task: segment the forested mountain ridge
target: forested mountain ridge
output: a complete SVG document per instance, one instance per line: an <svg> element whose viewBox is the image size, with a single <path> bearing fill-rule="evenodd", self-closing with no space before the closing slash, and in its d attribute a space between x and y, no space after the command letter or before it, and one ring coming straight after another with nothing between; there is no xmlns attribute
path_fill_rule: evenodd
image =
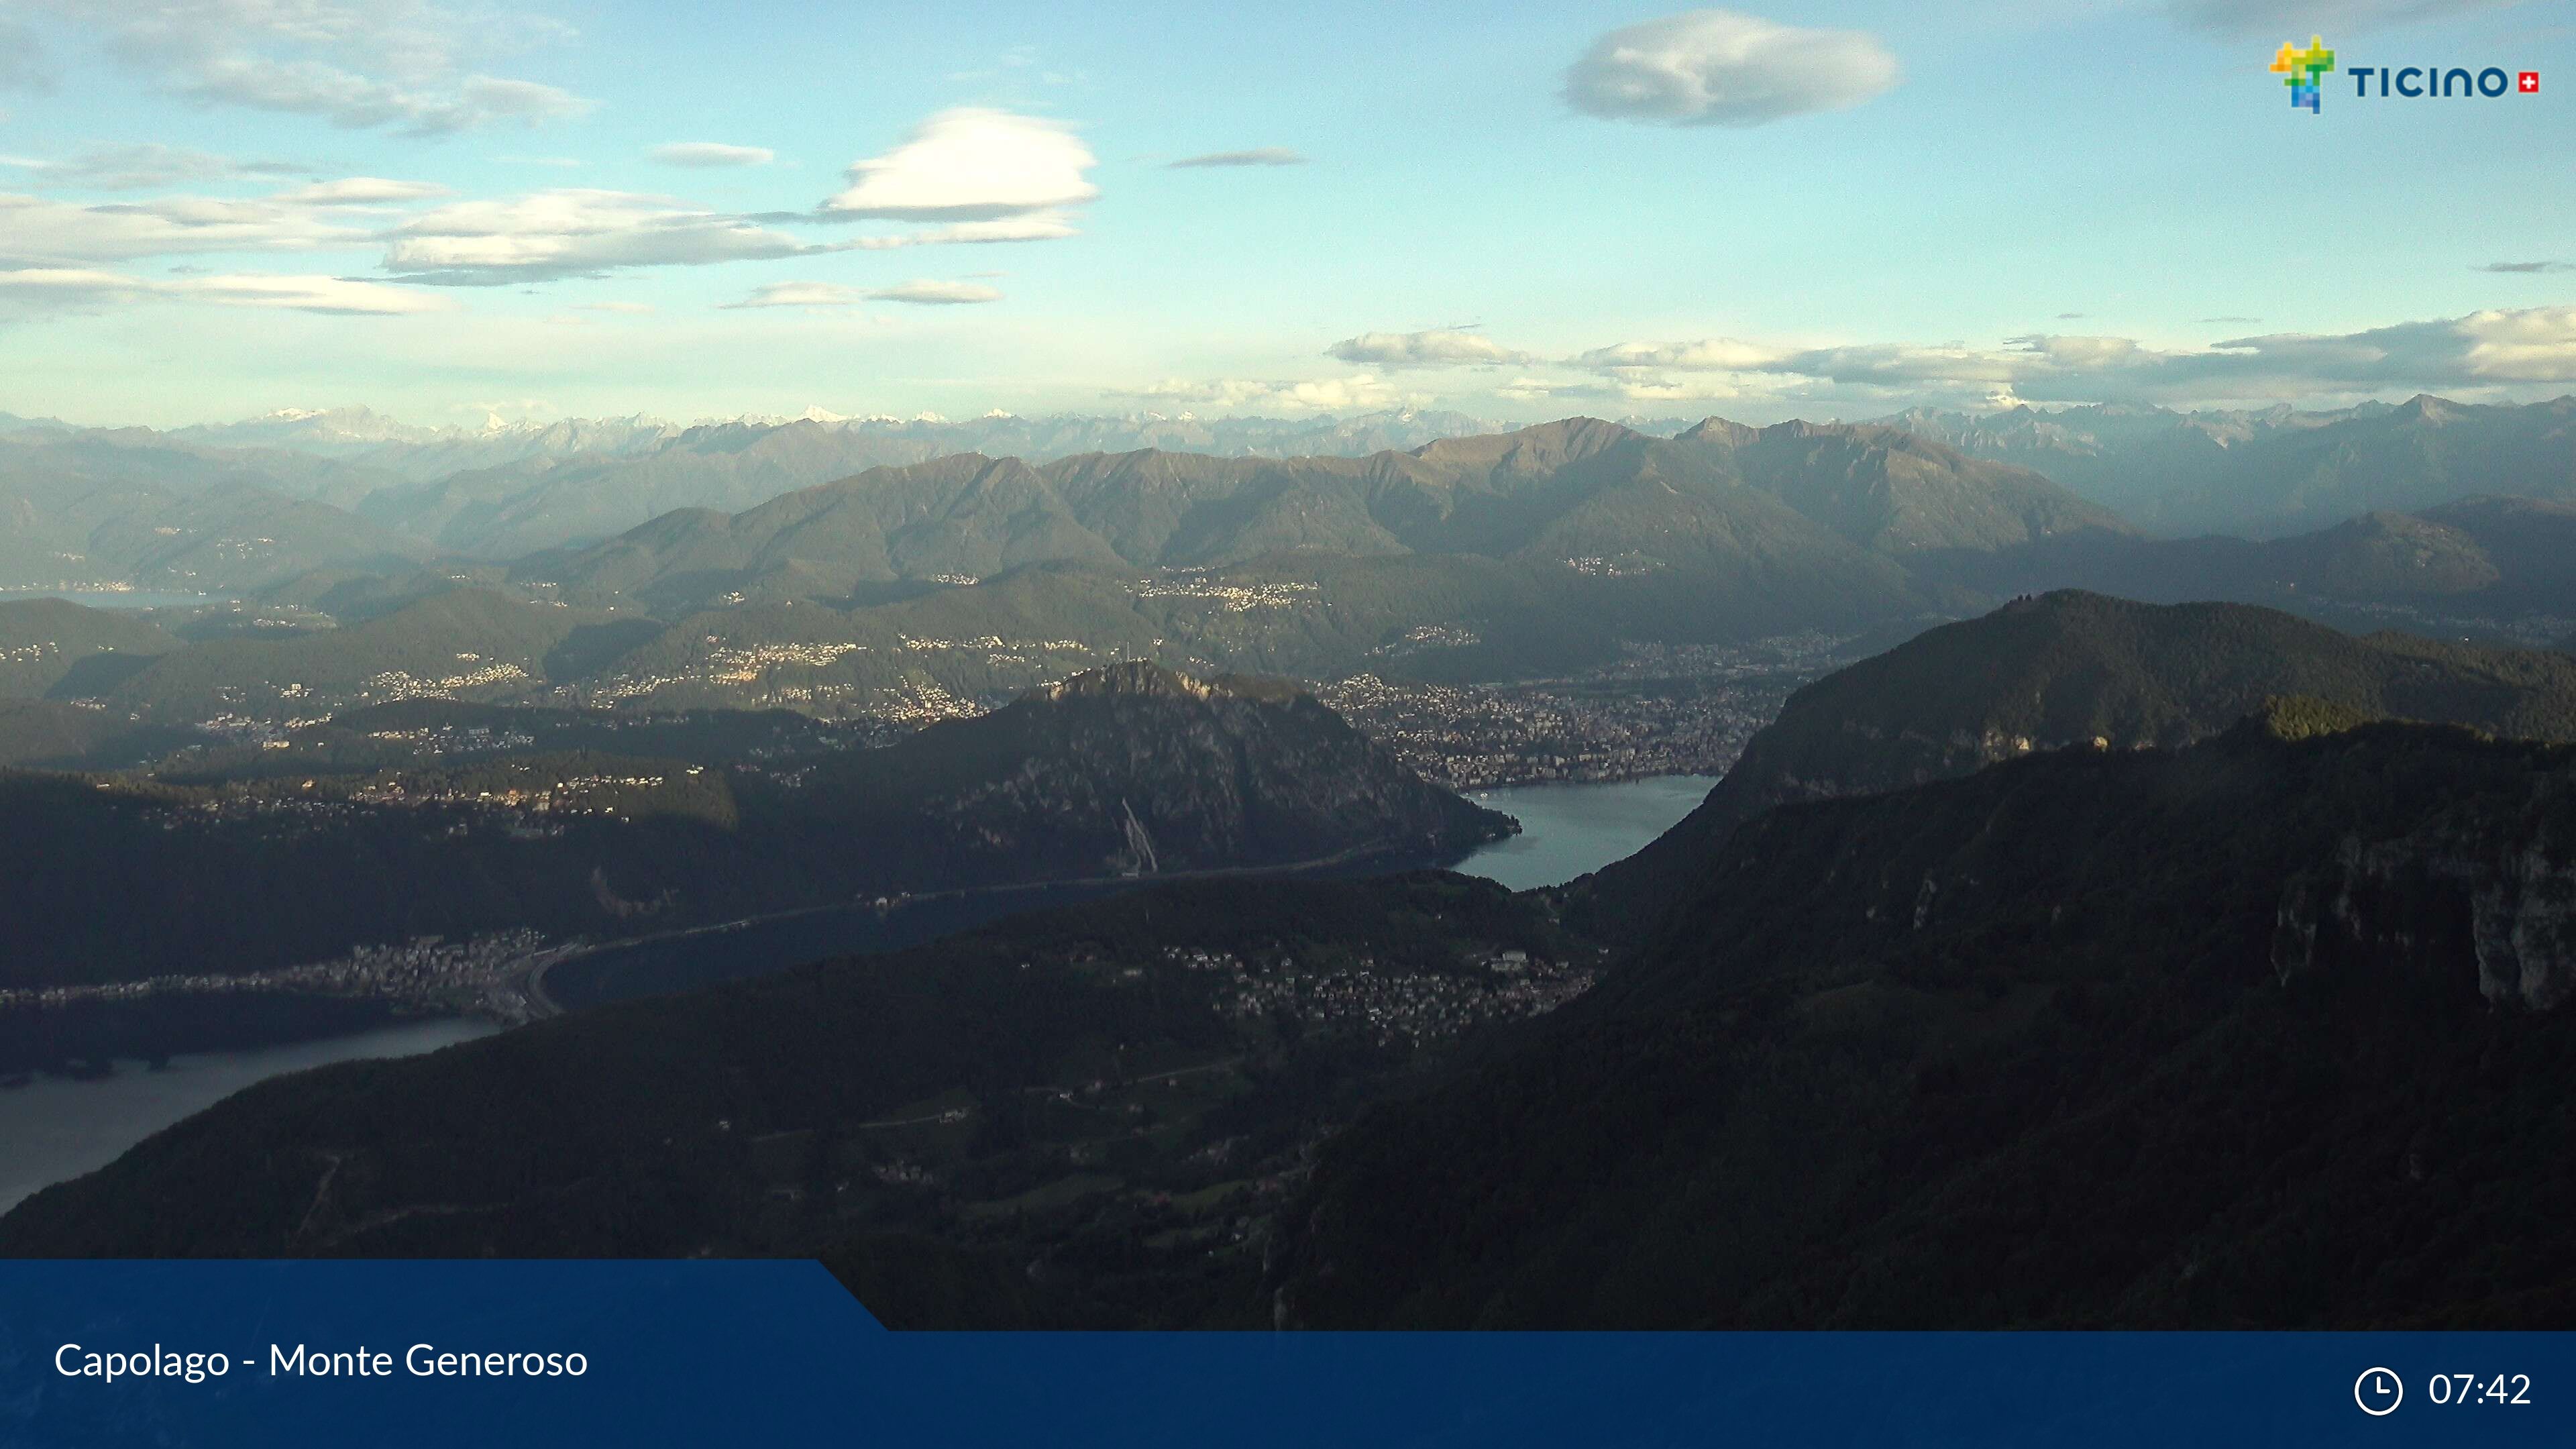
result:
<svg viewBox="0 0 2576 1449"><path fill-rule="evenodd" d="M46 519L41 553L0 557L0 573L45 583L45 563L75 557L138 586L264 588L297 574L355 565L390 573L434 555L499 564L547 551L585 548L674 511L746 512L795 492L969 455L1034 470L1057 492L1062 516L1132 565L1231 562L1282 549L1511 552L1509 519L1472 509L1465 528L1425 534L1420 486L1438 493L1493 464L1506 451L1523 478L1583 461L1552 434L1592 433L1663 444L1674 426L1573 419L1505 432L1458 416L1401 415L1268 427L1247 420L986 419L960 424L810 418L673 425L618 418L474 431L408 428L357 410L286 414L233 427L182 430L23 428L0 444L0 503L14 491L25 534ZM2178 414L2125 406L1971 415L1918 410L1873 424L1792 422L1756 429L1712 417L1668 441L1863 547L1907 557L2122 531L2129 515L2164 534L2223 532L2265 539L2318 531L2371 512L2424 514L2479 495L2576 501L2576 399L2508 408L2425 398L2327 413ZM990 571L1003 557L1101 557L1055 520L1057 553L1030 554L1022 516L1006 509L942 543L934 535L847 562L858 578ZM92 518L56 498L67 478L114 506ZM222 513L177 517L187 498L233 492ZM918 524L869 508L882 533ZM148 535L125 540L86 536L106 524ZM2112 577L2056 580L2136 592ZM278 528L288 502L319 510ZM1173 533L1174 510L1196 511L1195 527Z"/></svg>
<svg viewBox="0 0 2576 1449"><path fill-rule="evenodd" d="M1240 457L1355 456L1507 431L1505 424L1448 413L1397 412L1301 420L1135 416L965 419L747 418L683 426L644 419L578 419L471 429L412 428L358 409L334 408L158 434L128 428L121 437L212 452L293 451L374 471L374 488L287 489L346 503L395 477L425 486L400 503L386 495L384 517L417 517L422 536L492 559L604 536L636 521L634 506L747 508L758 486L780 493L883 466L965 452L1042 462L1089 453L1114 456L1144 450ZM2289 408L2188 412L2125 403L1973 413L1920 408L1864 424L1903 430L1980 460L2028 469L2163 535L2225 532L2259 539L2311 531L2369 511L2415 512L2480 493L2566 498L2576 486L2575 399L2502 406L2425 397L2307 413ZM82 431L47 423L26 427L29 438L65 437ZM1622 424L1655 436L1673 436L1678 420Z"/></svg>
<svg viewBox="0 0 2576 1449"><path fill-rule="evenodd" d="M367 521L323 499L353 498L369 479L307 477L337 467L301 455L204 456L200 451L166 446L131 446L85 434L61 441L40 435L0 435L0 587L129 587L184 593L257 590L319 568L353 568L388 574L412 571L438 551L424 542Z"/></svg>
<svg viewBox="0 0 2576 1449"><path fill-rule="evenodd" d="M291 748L292 765L216 777L68 776L0 772L0 799L19 826L0 841L0 928L16 944L0 968L0 989L99 983L185 973L254 971L328 959L361 945L529 928L555 939L613 937L802 907L978 887L1378 857L1396 863L1446 860L1517 826L1422 780L1310 697L1276 683L1192 680L1141 664L1103 673L974 719L931 726L881 749L834 749L711 766L647 754L649 735L621 748L475 754L430 766L318 768ZM371 710L365 729L425 725ZM153 893L154 910L130 909L137 889Z"/></svg>
<svg viewBox="0 0 2576 1449"><path fill-rule="evenodd" d="M456 588L426 596L397 610L344 627L281 632L285 637L213 637L162 655L96 694L114 705L196 717L232 708L281 709L308 718L358 700L378 702L430 693L481 699L528 689L546 680L567 643L602 632L615 636L615 616L607 611L571 609L478 588Z"/></svg>
<svg viewBox="0 0 2576 1449"><path fill-rule="evenodd" d="M1239 459L1157 452L1078 456L1041 464L961 454L907 467L881 468L729 515L673 513L592 549L523 561L519 573L572 587L665 595L682 586L701 597L785 578L812 592L874 581L984 575L1044 559L1150 569L1224 568L1275 555L1475 554L1561 569L1815 572L1826 586L1862 588L1891 601L1905 594L1902 572L1870 560L1848 540L1734 474L1706 448L1676 444L1593 419L1571 419L1493 437L1451 440L1359 458Z"/></svg>
<svg viewBox="0 0 2576 1449"><path fill-rule="evenodd" d="M1798 690L1693 814L1644 850L1576 884L1567 894L1574 917L1608 934L1645 930L1648 903L1672 897L1734 828L1784 802L1877 793L1969 773L2024 754L2078 747L2177 748L2219 734L2273 696L2310 696L2375 717L2452 723L2510 737L2576 741L2576 662L2552 651L2490 649L2387 632L2358 638L2278 611L2237 604L2149 605L2074 590L2014 601L1978 619L1942 626Z"/></svg>
<svg viewBox="0 0 2576 1449"><path fill-rule="evenodd" d="M2224 533L2264 539L2306 532L2369 511L2418 512L2467 497L2504 494L2576 502L2576 396L2523 405L2463 403L2421 394L2399 405L2372 402L2345 410L2181 413L2124 403L2046 411L2025 406L1985 415L1917 410L1884 420L1974 455L2033 469L2163 535Z"/></svg>
<svg viewBox="0 0 2576 1449"><path fill-rule="evenodd" d="M292 500L293 528L258 513L201 533L197 513L261 491L249 482L184 482L189 469L252 465L201 445L34 429L7 447L27 457L132 455L170 474L157 503L88 520L72 552L122 546L163 586L218 596L150 615L181 647L87 663L40 691L160 731L207 727L271 739L297 722L410 697L631 711L782 708L892 730L991 708L1027 689L1128 658L1206 674L1252 673L1418 689L1671 678L1679 689L1726 688L1730 658L1768 649L1824 664L2010 597L2069 585L2145 599L2260 601L2338 626L2534 644L2557 638L2576 605L2576 504L2507 497L2462 498L2419 513L2372 512L2296 538L2155 540L2040 475L1895 426L1792 423L1754 429L1711 418L1672 437L1597 419L1575 419L1352 456L1230 457L1149 449L1032 460L956 453L806 486L732 513L662 507L679 493L629 497L617 505L656 515L616 536L499 563L462 557L311 500ZM826 465L843 441L911 434L809 421L689 429L657 441L631 426L563 429L511 469L723 465L776 482ZM159 736L32 708L0 725L0 760L123 765ZM350 448L431 446L373 418L296 416L268 430L345 435ZM470 488L434 531L504 521ZM292 454L297 467L361 471L312 483L334 489L376 464ZM431 480L376 489L361 510L427 498ZM1626 746L1607 738L1561 751L1594 772ZM1732 720L1695 768L1719 768L1751 718Z"/></svg>
<svg viewBox="0 0 2576 1449"><path fill-rule="evenodd" d="M122 670L181 647L181 642L146 619L129 614L87 608L58 598L0 599L0 698L35 699L58 693L74 697L95 694L112 684Z"/></svg>
<svg viewBox="0 0 2576 1449"><path fill-rule="evenodd" d="M1790 422L1758 429L1711 417L1680 434L1674 440L1724 464L1748 485L1770 494L1864 547L1899 555L1929 550L1997 550L2043 539L2090 532L2125 534L2133 530L2113 510L2087 501L2035 471L1968 457L1945 444L1899 428Z"/></svg>

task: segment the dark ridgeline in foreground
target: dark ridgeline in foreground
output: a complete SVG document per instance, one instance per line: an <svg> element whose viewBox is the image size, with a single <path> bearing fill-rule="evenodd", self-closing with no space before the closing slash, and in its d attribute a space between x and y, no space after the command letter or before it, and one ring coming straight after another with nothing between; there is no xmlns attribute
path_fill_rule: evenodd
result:
<svg viewBox="0 0 2576 1449"><path fill-rule="evenodd" d="M0 1219L0 1253L821 1252L889 1318L915 1324L2201 1326L2557 1323L2576 1305L2576 1252L2558 1227L2576 1136L2562 1103L2576 1048L2564 1003L2576 981L2576 750L2373 716L2440 706L2502 728L2565 733L2565 659L2349 640L2254 610L2160 610L2078 597L2026 602L1824 682L1781 727L1890 748L1834 755L1853 798L1792 800L1670 846L1677 863L1628 908L1652 928L1606 963L1551 919L1549 899L1451 878L1190 884L1020 921L899 956L600 1011L409 1062L356 1064L260 1087ZM2209 723L2239 692L2289 681L2323 692L2256 698L2232 727Z"/></svg>
<svg viewBox="0 0 2576 1449"><path fill-rule="evenodd" d="M1533 904L1487 881L1423 873L1361 881L1190 881L1001 924L925 948L796 969L697 994L604 1006L417 1059L350 1063L263 1083L168 1131L99 1174L36 1194L0 1226L0 1254L572 1256L835 1253L897 1285L964 1263L1010 1294L923 1304L929 1322L1042 1310L1049 1322L1245 1322L1261 1245L1233 1231L1239 1217L1274 1206L1325 1122L1345 1121L1375 1094L1423 1079L1424 1041L1455 1037L1462 1020L1522 1017L1593 958Z"/></svg>
<svg viewBox="0 0 2576 1449"><path fill-rule="evenodd" d="M1779 807L1739 827L1692 872L1692 885L1645 945L1540 1038L1441 1091L1377 1113L1325 1148L1265 1278L1286 1321L1312 1326L2293 1327L2560 1326L2576 1308L2576 1253L2558 1216L2576 1181L2576 1121L2564 1110L2576 1039L2565 1005L2576 971L2576 751L2436 727L2368 723L2321 701L2283 701L2240 729L2182 752L2067 749L1893 794Z"/></svg>
<svg viewBox="0 0 2576 1449"><path fill-rule="evenodd" d="M2562 1003L2576 983L2576 878L2563 823L2576 815L2576 758L2569 749L2354 718L2318 701L2281 701L2247 726L2181 752L2065 750L1890 795L1780 807L1736 831L1648 943L1575 1004L1471 1049L1454 1075L1274 1015L1233 1013L1238 984L1188 954L1241 952L1456 975L1508 948L1542 959L1575 951L1526 899L1453 878L1169 887L899 955L575 1016L414 1061L353 1064L262 1085L0 1220L0 1253L333 1254L825 1252L898 1321L1362 1326L2538 1324L2576 1308L2576 1261L2555 1216L2576 1151L2563 1091L2576 1051Z"/></svg>

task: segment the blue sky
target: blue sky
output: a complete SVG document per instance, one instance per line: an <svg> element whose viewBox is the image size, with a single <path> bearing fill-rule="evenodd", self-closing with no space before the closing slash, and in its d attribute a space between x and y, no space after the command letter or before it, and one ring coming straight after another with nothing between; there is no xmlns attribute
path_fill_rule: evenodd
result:
<svg viewBox="0 0 2576 1449"><path fill-rule="evenodd" d="M1595 4L896 7L436 4L397 0L0 0L0 412L162 425L355 402L427 423L570 415L1120 411L1299 413L1415 404L1497 415L1871 416L1905 406L2144 399L2179 406L2388 397L2536 398L2576 390L2576 201L2567 178L2576 18L2564 3L2350 0L1778 4L1720 11ZM2267 64L2276 46L2318 32L2353 64L2539 70L2542 93L2471 100L2364 99L2331 76L2321 115L2293 111Z"/></svg>

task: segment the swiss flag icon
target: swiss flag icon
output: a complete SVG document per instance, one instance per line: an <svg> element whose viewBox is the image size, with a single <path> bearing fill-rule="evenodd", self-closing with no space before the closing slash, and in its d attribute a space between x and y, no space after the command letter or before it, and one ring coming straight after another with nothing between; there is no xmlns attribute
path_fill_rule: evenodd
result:
<svg viewBox="0 0 2576 1449"><path fill-rule="evenodd" d="M2518 92L2525 94L2537 94L2540 88L2540 80L2539 73L2535 71L2523 71L2518 74Z"/></svg>

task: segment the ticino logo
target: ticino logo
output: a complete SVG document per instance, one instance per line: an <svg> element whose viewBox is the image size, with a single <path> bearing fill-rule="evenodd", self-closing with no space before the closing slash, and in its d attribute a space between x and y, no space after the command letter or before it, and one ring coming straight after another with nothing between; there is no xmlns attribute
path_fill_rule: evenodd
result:
<svg viewBox="0 0 2576 1449"><path fill-rule="evenodd" d="M2497 97L2510 94L2535 95L2540 91L2538 71L2509 71L2503 68L2350 66L2346 71L2355 79L2355 97ZM2304 48L2293 42L2283 42L2269 68L2289 90L2291 106L2320 114L2324 77L2337 69L2337 55L2316 35Z"/></svg>

